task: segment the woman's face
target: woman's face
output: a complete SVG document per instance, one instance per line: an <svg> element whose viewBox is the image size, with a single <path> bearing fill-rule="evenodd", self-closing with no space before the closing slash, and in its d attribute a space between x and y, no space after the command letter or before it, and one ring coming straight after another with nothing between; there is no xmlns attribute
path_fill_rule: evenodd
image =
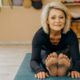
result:
<svg viewBox="0 0 80 80"><path fill-rule="evenodd" d="M55 8L51 9L48 16L47 23L48 24L50 29L57 31L58 31L64 28L65 23L66 19L65 21L65 16L64 12L58 9L53 9Z"/></svg>

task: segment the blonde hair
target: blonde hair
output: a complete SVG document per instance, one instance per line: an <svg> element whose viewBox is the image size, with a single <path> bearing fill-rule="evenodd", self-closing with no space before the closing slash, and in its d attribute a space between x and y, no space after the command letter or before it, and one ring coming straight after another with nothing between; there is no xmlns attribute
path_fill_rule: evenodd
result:
<svg viewBox="0 0 80 80"><path fill-rule="evenodd" d="M46 22L47 22L48 14L49 14L50 8L60 9L61 10L65 13L66 17L66 23L63 30L63 33L67 33L69 31L71 24L71 20L69 11L66 6L62 3L60 2L53 2L49 3L43 8L41 16L41 25L43 28L44 32L48 34L49 32L48 26Z"/></svg>

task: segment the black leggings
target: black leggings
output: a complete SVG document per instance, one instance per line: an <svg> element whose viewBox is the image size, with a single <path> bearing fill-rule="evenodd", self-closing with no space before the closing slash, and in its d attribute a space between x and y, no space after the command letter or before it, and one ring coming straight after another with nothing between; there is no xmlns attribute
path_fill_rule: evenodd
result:
<svg viewBox="0 0 80 80"><path fill-rule="evenodd" d="M42 66L47 70L45 71L49 71L46 69L45 61L48 55L45 50L41 50L41 54ZM67 71L66 74L67 76L68 72L70 72L72 68L72 62L71 65Z"/></svg>

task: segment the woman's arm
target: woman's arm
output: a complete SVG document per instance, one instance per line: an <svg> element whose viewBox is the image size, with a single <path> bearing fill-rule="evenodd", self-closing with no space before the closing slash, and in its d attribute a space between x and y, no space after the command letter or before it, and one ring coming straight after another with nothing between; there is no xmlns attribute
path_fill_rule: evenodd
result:
<svg viewBox="0 0 80 80"><path fill-rule="evenodd" d="M68 33L68 43L70 43L70 52L72 60L73 65L72 70L75 71L80 71L80 58L79 49L79 45L78 40L76 34L72 31L70 35Z"/></svg>
<svg viewBox="0 0 80 80"><path fill-rule="evenodd" d="M43 35L40 35L43 33L41 29L37 32L36 33L33 38L32 43L32 54L30 64L31 68L37 73L41 71L45 71L45 69L40 66L41 60L41 50L42 44L44 40Z"/></svg>
<svg viewBox="0 0 80 80"><path fill-rule="evenodd" d="M70 74L72 78L80 78L80 72L79 74L80 68L80 58L79 49L79 45L77 37L75 33L71 30L68 34L66 41L67 41L67 42L70 46L70 52L69 52L71 56L72 60L72 65Z"/></svg>
<svg viewBox="0 0 80 80"><path fill-rule="evenodd" d="M40 65L41 61L41 53L40 55L41 50L40 47L36 46L38 47L33 47L32 50L32 54L30 64L31 68L37 73L41 71L45 71L44 68L43 69Z"/></svg>

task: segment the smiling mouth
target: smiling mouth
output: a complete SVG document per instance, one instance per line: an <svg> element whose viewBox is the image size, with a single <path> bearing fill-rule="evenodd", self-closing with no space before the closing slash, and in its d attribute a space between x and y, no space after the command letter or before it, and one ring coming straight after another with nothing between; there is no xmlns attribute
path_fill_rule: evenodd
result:
<svg viewBox="0 0 80 80"><path fill-rule="evenodd" d="M53 25L56 26L62 26L60 25Z"/></svg>

